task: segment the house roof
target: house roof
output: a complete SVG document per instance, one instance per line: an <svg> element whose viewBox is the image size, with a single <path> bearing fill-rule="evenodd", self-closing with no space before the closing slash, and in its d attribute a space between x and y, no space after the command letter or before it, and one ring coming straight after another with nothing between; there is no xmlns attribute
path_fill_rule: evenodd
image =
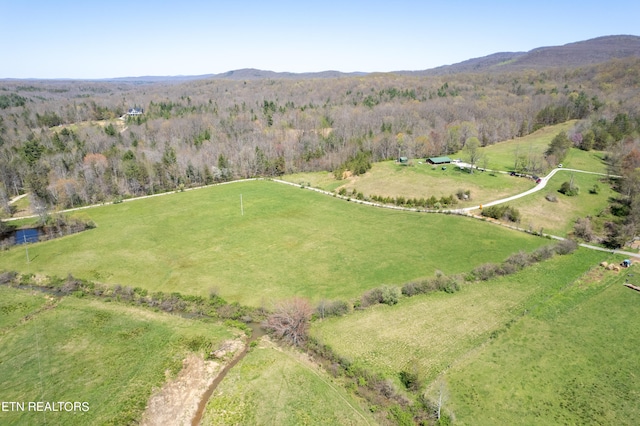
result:
<svg viewBox="0 0 640 426"><path fill-rule="evenodd" d="M452 161L449 157L445 156L440 156L442 157L432 157L428 158L428 161L434 164L440 164L447 163L451 163Z"/></svg>

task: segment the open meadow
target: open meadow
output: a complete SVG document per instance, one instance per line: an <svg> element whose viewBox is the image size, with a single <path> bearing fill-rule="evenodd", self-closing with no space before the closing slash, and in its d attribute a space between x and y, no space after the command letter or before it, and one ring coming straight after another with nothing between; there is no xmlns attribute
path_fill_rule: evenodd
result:
<svg viewBox="0 0 640 426"><path fill-rule="evenodd" d="M207 406L202 425L228 425L232 424L253 425L369 425L377 423L369 410L364 410L359 400L346 390L329 375L306 357L298 352L286 347L281 348L268 340L261 340L230 373L215 391Z"/></svg>
<svg viewBox="0 0 640 426"><path fill-rule="evenodd" d="M362 175L354 176L341 180L335 180L332 175L323 173L306 173L284 176L283 179L295 183L307 183L312 186L327 190L331 190L344 187L350 195L354 190L368 197L375 195L384 197L427 198L433 196L437 198L455 196L458 190L470 191L470 199L466 201L460 201L453 207L458 208L475 205L514 195L526 191L534 186L535 182L530 179L514 179L506 174L476 172L472 174L454 164L448 164L445 169L428 164L414 161L412 165L402 165L392 161L385 161L372 164L371 170Z"/></svg>
<svg viewBox="0 0 640 426"><path fill-rule="evenodd" d="M604 272L601 268L570 283L553 298L533 308L530 312L506 331L470 356L466 357L444 374L442 380L448 384L448 409L453 412L459 425L532 424L590 424L635 425L640 417L640 382L637 378L637 343L640 339L640 330L637 325L637 319L640 315L640 294L621 285L627 279L637 285L637 265L631 274Z"/></svg>
<svg viewBox="0 0 640 426"><path fill-rule="evenodd" d="M341 317L314 322L311 334L355 367L383 375L394 381L396 388L402 389L401 373L408 371L416 374L430 400L437 401L441 382L445 384L448 412L462 424L518 424L519 415L529 411L527 424L601 423L627 415L638 418L633 402L638 395L638 386L623 383L629 380L635 368L630 345L640 337L633 329L633 315L638 315L638 293L620 286L627 274L607 271L597 265L604 259L619 261L619 256L612 258L610 254L581 249L570 255L558 256L512 275L483 282L465 284L458 293L438 293L401 299L395 306L379 305ZM598 393L594 386L602 389L597 407L581 415L579 406L587 404L593 392ZM547 401L552 401L553 413L544 408L546 404L535 398L538 386ZM619 414L611 414L612 408L604 408L609 404L628 407ZM610 363L601 370L597 368L600 355ZM615 377L611 382L604 379L608 371ZM498 406L507 408L510 412L503 416ZM528 385L530 375L536 384ZM563 379L555 384L556 375ZM592 326L595 336L589 337ZM615 356L627 359L616 361Z"/></svg>
<svg viewBox="0 0 640 426"><path fill-rule="evenodd" d="M520 226L526 229L566 237L572 232L576 219L589 216L594 217L608 208L610 197L615 197L616 193L604 176L599 175L575 172L568 170L561 170L551 178L544 189L540 191L507 203L519 210L522 216ZM563 182L573 181L575 186L579 187L579 194L575 196L568 196L558 192ZM548 201L548 197L556 201Z"/></svg>
<svg viewBox="0 0 640 426"><path fill-rule="evenodd" d="M554 137L561 132L569 132L576 124L575 119L561 124L545 127L528 135L519 138L507 140L479 149L480 154L486 158L486 168L493 170L512 171L514 167L516 156L526 157L531 156L542 158ZM572 147L563 161L563 166L588 171L600 173L606 173L606 167L603 161L604 153L599 151L585 151ZM450 157L455 158L466 160L464 149ZM480 161L479 167L484 167L484 161Z"/></svg>
<svg viewBox="0 0 640 426"><path fill-rule="evenodd" d="M34 291L1 286L0 291L0 401L24 402L25 410L3 411L0 415L0 424L86 425L91 424L131 424L139 420L153 390L162 386L168 377L174 377L183 366L183 360L190 352L204 356L207 349L217 346L234 335L228 327L114 303L68 296L60 298ZM85 402L84 409L47 411L28 411L28 402Z"/></svg>
<svg viewBox="0 0 640 426"><path fill-rule="evenodd" d="M467 271L477 264L491 261L498 262L517 250L531 250L547 243L544 239L505 229L464 217L389 210L359 205L311 191L267 181L251 181L218 186L83 210L75 214L96 222L97 228L77 234L28 246L30 262L27 263L25 248L19 246L0 253L3 268L24 273L39 273L64 277L68 274L104 283L142 287L148 290L207 296L212 289L228 300L256 306L296 295L314 300L359 297L365 290L384 284L400 285L409 280L432 275L437 270L450 274Z"/></svg>
<svg viewBox="0 0 640 426"><path fill-rule="evenodd" d="M429 381L467 352L487 341L490 335L521 315L532 303L537 304L541 298L552 296L568 282L573 281L608 254L583 250L578 255L560 256L528 268L514 275L490 281L464 285L461 291L451 294L442 292L405 299L393 306L380 305L354 313L345 317L326 319L313 324L312 335L335 350L340 355L364 367L378 371L390 377L395 377L404 369L417 366L423 378Z"/></svg>

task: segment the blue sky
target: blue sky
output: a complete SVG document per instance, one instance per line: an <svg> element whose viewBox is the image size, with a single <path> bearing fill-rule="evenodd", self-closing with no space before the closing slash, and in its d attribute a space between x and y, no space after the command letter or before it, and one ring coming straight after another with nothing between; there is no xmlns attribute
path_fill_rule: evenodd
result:
<svg viewBox="0 0 640 426"><path fill-rule="evenodd" d="M628 34L640 35L640 2L631 0L583 1L546 0L530 1L432 1L426 0L366 1L354 0L296 1L112 0L108 1L22 0L0 0L0 78L103 78L150 75L196 75L222 72L243 68L256 68L275 71L308 72L328 70L357 71L423 70L503 51L527 51L537 47L559 45L606 35Z"/></svg>

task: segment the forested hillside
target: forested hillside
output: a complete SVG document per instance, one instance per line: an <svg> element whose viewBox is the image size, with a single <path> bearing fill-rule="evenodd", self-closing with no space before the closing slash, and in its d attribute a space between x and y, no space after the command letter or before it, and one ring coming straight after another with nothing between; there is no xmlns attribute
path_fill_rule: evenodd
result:
<svg viewBox="0 0 640 426"><path fill-rule="evenodd" d="M626 140L620 161L638 141L637 130L640 126L640 58L629 58L581 68L557 68L540 71L422 77L388 74L310 79L208 79L178 82L0 81L0 205L7 211L9 198L29 191L33 206L68 207L252 176L274 176L296 171L335 170L356 157L374 161L404 156L413 158L455 153L474 135L484 145L528 134L540 127L572 119L581 120L569 136L572 143L585 149L611 149ZM140 116L126 116L130 107L144 110ZM539 169L548 166L539 161Z"/></svg>

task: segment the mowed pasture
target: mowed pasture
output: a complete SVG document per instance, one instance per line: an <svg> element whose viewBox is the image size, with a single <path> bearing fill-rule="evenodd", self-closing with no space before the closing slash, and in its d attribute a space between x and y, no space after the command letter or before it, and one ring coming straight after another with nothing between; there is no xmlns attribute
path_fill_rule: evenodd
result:
<svg viewBox="0 0 640 426"><path fill-rule="evenodd" d="M561 124L545 127L535 132L520 138L505 141L481 148L479 152L486 158L487 168L492 170L513 171L515 162L517 156L526 158L530 155L542 159L553 138L561 132L569 132L575 125L577 121L573 120ZM606 166L603 161L604 153L599 151L585 151L572 147L563 161L563 166L593 172L606 173ZM466 154L463 150L453 155L465 159ZM479 167L484 167L484 161L480 160ZM556 167L555 163L551 167Z"/></svg>
<svg viewBox="0 0 640 426"><path fill-rule="evenodd" d="M321 342L331 347L337 355L367 370L373 371L395 380L398 388L402 387L398 377L401 371L416 371L425 383L431 383L443 372L467 357L474 357L473 353L532 309L550 300L567 286L579 279L602 260L608 258L610 254L579 249L575 254L555 257L549 260L529 267L515 274L484 282L465 284L460 291L452 294L442 292L402 299L394 306L378 305L343 317L326 319L313 324L311 334Z"/></svg>
<svg viewBox="0 0 640 426"><path fill-rule="evenodd" d="M470 191L471 198L467 201L460 201L452 208L458 208L481 204L520 193L532 188L536 183L530 179L516 179L505 174L474 171L472 175L466 169L462 169L455 164L447 164L444 171L442 166L434 166L423 162L421 164L414 160L412 165L401 165L392 160L372 164L371 170L361 176L353 176L343 180L336 180L326 173L311 173L288 175L283 178L294 183L308 183L312 186L328 190L344 187L349 195L355 190L369 197L374 195L387 197L426 198L433 196L437 198L455 196L458 190Z"/></svg>
<svg viewBox="0 0 640 426"><path fill-rule="evenodd" d="M446 373L442 378L447 385L449 399L446 408L454 413L459 425L531 424L586 424L637 425L640 420L640 382L637 378L638 372L637 344L640 340L640 329L636 321L640 315L640 293L622 286L626 278L638 286L636 266L627 273L617 274L599 269L571 283L555 297L539 306L498 337Z"/></svg>
<svg viewBox="0 0 640 426"><path fill-rule="evenodd" d="M288 347L279 347L267 340L261 340L259 345L251 349L244 359L232 369L214 392L208 403L203 419L202 425L303 425L368 425L377 424L370 411L362 408L360 401L304 355Z"/></svg>
<svg viewBox="0 0 640 426"><path fill-rule="evenodd" d="M3 269L64 277L68 274L105 283L144 288L149 290L207 296L212 289L229 301L256 306L297 295L313 300L359 297L366 290L383 284L398 285L415 278L432 276L437 269L449 274L467 271L479 264L491 261L498 262L520 249L528 251L545 244L546 240L464 217L399 211L360 205L307 190L268 181L249 181L211 187L89 209L76 213L96 222L97 228L78 234L29 246L29 264L24 247L15 247L0 254Z"/></svg>
<svg viewBox="0 0 640 426"><path fill-rule="evenodd" d="M134 424L139 420L154 388L159 388L182 368L182 361L187 354L195 352L204 357L207 348L220 346L223 341L234 337L232 331L224 326L112 303L69 296L61 299L26 290L4 287L0 287L0 401L25 402L25 410L0 411L0 424L86 425L91 424ZM84 402L89 410L28 411L28 402Z"/></svg>

